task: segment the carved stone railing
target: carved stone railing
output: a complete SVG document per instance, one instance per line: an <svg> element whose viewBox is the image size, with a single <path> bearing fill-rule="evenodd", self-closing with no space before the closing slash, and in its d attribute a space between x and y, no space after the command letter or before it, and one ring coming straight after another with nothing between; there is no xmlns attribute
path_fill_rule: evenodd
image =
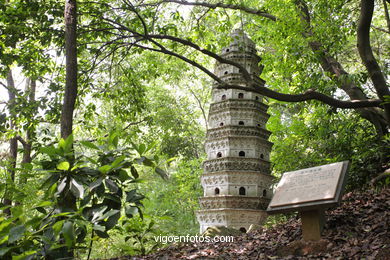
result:
<svg viewBox="0 0 390 260"><path fill-rule="evenodd" d="M200 206L204 209L230 208L241 209L261 209L265 210L270 202L270 199L266 198L255 197L235 196L215 196L211 197L203 197L199 198Z"/></svg>
<svg viewBox="0 0 390 260"><path fill-rule="evenodd" d="M228 171L257 171L263 173L270 173L270 163L262 159L253 158L233 157L225 157L209 160L204 161L203 166L205 173L213 172Z"/></svg>
<svg viewBox="0 0 390 260"><path fill-rule="evenodd" d="M210 105L210 114L228 110L229 109L254 109L258 110L268 117L270 116L267 113L268 106L265 104L255 100L243 99L229 99L227 100L221 101Z"/></svg>

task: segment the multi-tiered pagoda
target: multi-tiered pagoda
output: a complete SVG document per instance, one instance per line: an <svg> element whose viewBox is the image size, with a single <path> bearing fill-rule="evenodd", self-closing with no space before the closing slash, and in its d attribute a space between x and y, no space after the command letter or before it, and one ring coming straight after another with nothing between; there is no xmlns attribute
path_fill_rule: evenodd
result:
<svg viewBox="0 0 390 260"><path fill-rule="evenodd" d="M270 174L270 164L269 159L272 143L267 140L271 133L264 128L269 117L267 110L268 106L262 103L262 96L253 92L233 89L217 89L215 84L212 91L212 102L209 113L209 127L205 147L208 158L203 164L204 172L201 177L201 182L205 193L200 200L201 209L197 213L201 234L210 226L224 226L237 229L246 232L252 224L261 225L267 217L265 210L272 196L271 183L273 178ZM246 68L258 85L264 86L265 82L259 78L263 67L258 65L261 59L256 54L255 44L241 30L237 30L232 33L232 43L222 50L221 57L237 62ZM216 63L215 72L226 83L248 87L242 74L237 67L222 63Z"/></svg>

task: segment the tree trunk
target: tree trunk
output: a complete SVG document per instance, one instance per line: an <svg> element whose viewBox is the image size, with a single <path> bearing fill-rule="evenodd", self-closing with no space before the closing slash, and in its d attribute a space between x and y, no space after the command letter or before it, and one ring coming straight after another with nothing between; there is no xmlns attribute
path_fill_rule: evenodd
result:
<svg viewBox="0 0 390 260"><path fill-rule="evenodd" d="M77 94L77 17L76 0L66 0L64 17L65 23L65 41L66 63L66 80L64 97L61 116L61 137L65 139L72 133L73 121L73 115Z"/></svg>
<svg viewBox="0 0 390 260"><path fill-rule="evenodd" d="M77 9L76 0L66 0L65 5L64 19L65 23L65 43L66 65L66 80L64 97L61 115L61 125L60 129L61 133L61 137L65 139L72 134L73 120L73 116L77 94L77 16ZM65 195L58 198L58 206L62 212L77 211L76 198L71 192L65 192ZM60 254L62 258L73 259L74 257L74 251L65 247L55 254ZM52 258L55 259L59 255L53 255ZM69 183L65 189L68 189ZM62 238L62 243L64 242Z"/></svg>
<svg viewBox="0 0 390 260"><path fill-rule="evenodd" d="M22 143L23 147L23 153L22 164L31 163L32 159L31 157L32 147L32 139L34 138L35 132L35 128L32 123L31 119L27 119L28 129L27 127L25 139L20 138L19 141ZM29 77L27 80L25 92L28 93L28 101L31 105L35 102L36 84L36 80L31 80ZM27 183L27 177L25 176L21 176L20 179L20 183L23 184ZM33 111L34 114L38 111Z"/></svg>
<svg viewBox="0 0 390 260"><path fill-rule="evenodd" d="M386 96L390 97L390 91L385 78L372 51L370 40L370 31L372 19L374 8L374 0L361 0L361 9L357 33L357 45L360 56L369 74L369 76L380 99L384 101ZM390 125L390 103L384 104L385 115L388 125Z"/></svg>
<svg viewBox="0 0 390 260"><path fill-rule="evenodd" d="M10 126L11 131L15 130L15 113L14 109L15 103L15 93L16 91L11 69L10 71L9 69L7 77L7 84L9 99ZM8 160L9 160L9 164L7 170L8 175L10 176L9 180L11 181L10 185L14 185L15 179L15 172L17 157L17 151L18 145L16 137L12 137L9 142L10 148ZM12 206L12 192L8 189L6 189L3 202L4 206ZM9 208L3 211L7 215L12 215Z"/></svg>

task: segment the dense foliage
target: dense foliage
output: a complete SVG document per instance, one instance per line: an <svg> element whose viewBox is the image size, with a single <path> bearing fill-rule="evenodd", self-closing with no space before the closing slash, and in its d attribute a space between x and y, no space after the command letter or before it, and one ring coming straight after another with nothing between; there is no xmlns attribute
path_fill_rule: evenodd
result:
<svg viewBox="0 0 390 260"><path fill-rule="evenodd" d="M272 132L271 140L274 144L271 157L273 173L277 176L286 171L344 160L351 160L348 190L364 187L388 167L390 154L388 85L390 42L390 22L387 2L335 0L327 1L221 1L190 2L169 0L127 1L77 1L77 11L64 13L64 2L30 0L0 1L0 95L0 192L2 200L0 215L0 258L18 259L61 256L104 257L125 254L144 254L162 245L154 241L153 235L185 235L199 232L195 214L202 191L199 179L205 155L203 149L211 87L233 88L238 86L226 86L212 72L215 61L224 62L217 53L229 43L229 35L233 29L243 29L256 44L264 66L262 77L267 83L266 89L257 88L260 94L267 96L270 118L266 128ZM77 30L77 45L69 44L69 27ZM77 63L71 63L69 47L77 48ZM66 8L72 7L76 1L66 0ZM366 24L372 5L374 17ZM77 82L69 76L73 70L76 74ZM373 50L374 64L368 50Z"/></svg>

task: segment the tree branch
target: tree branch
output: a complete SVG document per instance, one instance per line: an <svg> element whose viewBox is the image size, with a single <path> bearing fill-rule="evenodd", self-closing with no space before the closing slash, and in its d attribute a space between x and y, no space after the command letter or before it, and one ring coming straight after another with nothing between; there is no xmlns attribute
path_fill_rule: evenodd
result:
<svg viewBox="0 0 390 260"><path fill-rule="evenodd" d="M370 42L370 30L374 8L374 0L361 0L361 9L357 32L357 45L360 56L367 70L375 88L379 98L385 101L385 96L390 96L390 91L383 74L373 54ZM390 104L385 104L385 113L390 126Z"/></svg>
<svg viewBox="0 0 390 260"><path fill-rule="evenodd" d="M336 99L321 93L317 92L312 89L310 89L305 92L301 94L286 94L274 91L264 86L254 85L250 88L241 86L234 85L230 85L226 84L226 85L217 86L218 89L236 89L250 91L254 92L267 97L275 99L279 101L290 102L299 102L313 100L317 100L336 108L350 109L354 109L366 107L379 107L383 101L377 99L367 100L356 100L344 101Z"/></svg>
<svg viewBox="0 0 390 260"><path fill-rule="evenodd" d="M176 57L202 70L203 71L219 83L217 87L219 89L236 89L250 91L275 99L279 101L292 102L299 102L313 100L317 100L336 108L353 109L357 108L372 107L379 107L383 101L377 99L371 100L358 100L344 101L333 98L321 93L315 91L311 89L302 94L286 94L277 92L265 87L252 82L251 87L246 87L235 85L230 85L225 83L218 77L213 73L198 63L183 56L173 52L166 49L157 49L141 45L135 44L135 46L148 50L162 53Z"/></svg>
<svg viewBox="0 0 390 260"><path fill-rule="evenodd" d="M164 0L158 3L176 3L181 5L194 6L201 6L206 7L211 9L222 8L227 9L238 10L251 14L264 17L271 20L276 21L277 19L276 17L266 12L266 11L250 8L240 5L231 4L217 3L214 4L205 2L190 2L183 0Z"/></svg>

